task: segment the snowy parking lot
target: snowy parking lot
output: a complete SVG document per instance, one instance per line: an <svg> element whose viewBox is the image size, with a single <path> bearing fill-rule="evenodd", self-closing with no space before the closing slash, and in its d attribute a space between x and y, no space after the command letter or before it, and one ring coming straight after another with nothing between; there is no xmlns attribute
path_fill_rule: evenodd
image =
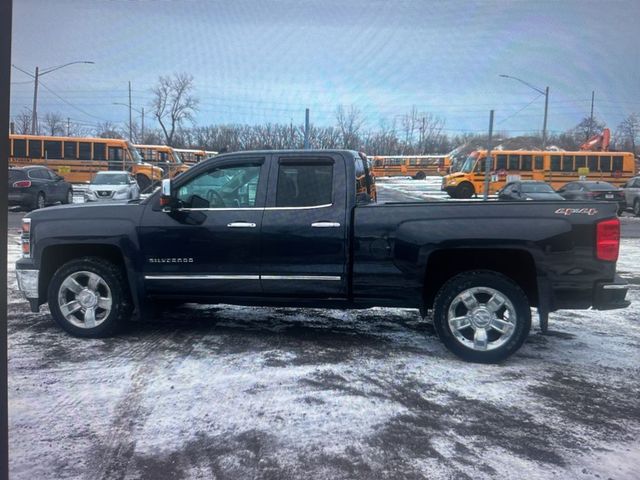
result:
<svg viewBox="0 0 640 480"><path fill-rule="evenodd" d="M625 217L618 271L631 284L629 309L612 311L563 311L550 314L550 333L542 336L535 320L531 334L520 351L502 365L478 365L459 361L440 344L431 325L414 310L381 308L353 311L191 305L162 312L155 323L136 323L114 339L78 340L56 328L45 306L35 315L17 290L13 264L21 252L16 228L9 230L8 303L10 475L13 479L84 478L353 479L420 478L637 479L640 465L640 237L623 235L626 227L640 225L637 218ZM436 177L421 181L399 179L379 181L381 199L444 200Z"/></svg>

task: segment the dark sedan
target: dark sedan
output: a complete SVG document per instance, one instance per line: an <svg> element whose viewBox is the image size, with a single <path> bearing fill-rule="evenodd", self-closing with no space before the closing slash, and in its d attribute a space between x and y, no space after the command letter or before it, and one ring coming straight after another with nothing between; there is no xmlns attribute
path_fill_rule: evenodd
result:
<svg viewBox="0 0 640 480"><path fill-rule="evenodd" d="M623 190L607 182L601 181L574 181L566 184L556 191L567 200L586 200L609 201L618 203L618 214L621 214L626 208L626 202Z"/></svg>
<svg viewBox="0 0 640 480"><path fill-rule="evenodd" d="M8 202L10 206L18 205L27 209L33 209L44 208L46 205L60 202L65 204L73 202L73 196L72 185L47 167L41 166L30 166L19 168L10 168L8 179Z"/></svg>
<svg viewBox="0 0 640 480"><path fill-rule="evenodd" d="M518 201L527 200L552 200L554 201L563 200L563 197L554 191L547 183L540 181L514 181L506 184L498 193L498 200L505 200Z"/></svg>

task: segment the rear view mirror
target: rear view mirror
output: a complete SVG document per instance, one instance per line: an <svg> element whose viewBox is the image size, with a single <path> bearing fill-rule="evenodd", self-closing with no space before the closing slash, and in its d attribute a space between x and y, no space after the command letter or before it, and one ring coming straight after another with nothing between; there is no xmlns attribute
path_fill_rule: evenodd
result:
<svg viewBox="0 0 640 480"><path fill-rule="evenodd" d="M171 179L163 179L162 182L161 187L160 206L164 208L171 208L172 203L173 205L171 194Z"/></svg>

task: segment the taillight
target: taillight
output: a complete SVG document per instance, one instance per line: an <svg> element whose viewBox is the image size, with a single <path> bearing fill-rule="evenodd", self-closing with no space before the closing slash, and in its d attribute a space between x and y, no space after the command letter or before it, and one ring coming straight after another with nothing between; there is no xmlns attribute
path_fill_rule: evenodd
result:
<svg viewBox="0 0 640 480"><path fill-rule="evenodd" d="M616 262L618 258L620 241L620 222L618 218L614 219L602 221L597 224L596 243L596 257L600 260Z"/></svg>
<svg viewBox="0 0 640 480"><path fill-rule="evenodd" d="M22 180L24 181L20 181L14 182L12 186L15 188L26 188L31 187L32 182L28 180Z"/></svg>

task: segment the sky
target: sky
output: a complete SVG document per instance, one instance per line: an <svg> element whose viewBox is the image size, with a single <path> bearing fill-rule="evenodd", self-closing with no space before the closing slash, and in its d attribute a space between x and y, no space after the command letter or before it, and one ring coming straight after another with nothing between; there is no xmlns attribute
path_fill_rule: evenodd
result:
<svg viewBox="0 0 640 480"><path fill-rule="evenodd" d="M55 111L88 128L107 121L123 126L128 119L128 109L113 102L128 103L128 81L132 83L132 106L150 112L151 89L161 75L186 72L193 75L199 109L194 120L197 125L237 123L251 124L303 122L305 107L310 109L311 123L324 126L334 125L337 105L356 106L363 114L366 128L376 130L382 122L390 124L415 107L421 115L430 114L444 119L447 134L487 132L490 109L495 110L495 129L513 136L541 131L545 97L537 91L549 86L549 132L565 131L590 114L591 96L595 91L594 115L613 129L630 113L640 112L640 65L638 24L640 1L565 0L561 1L506 1L250 0L221 1L175 0L13 0L12 64L29 72L80 60L96 62L69 66L41 77L38 98L38 118ZM34 80L14 67L11 82L11 116L32 108ZM519 78L533 86L502 77L500 73ZM144 122L154 125L148 112Z"/></svg>

